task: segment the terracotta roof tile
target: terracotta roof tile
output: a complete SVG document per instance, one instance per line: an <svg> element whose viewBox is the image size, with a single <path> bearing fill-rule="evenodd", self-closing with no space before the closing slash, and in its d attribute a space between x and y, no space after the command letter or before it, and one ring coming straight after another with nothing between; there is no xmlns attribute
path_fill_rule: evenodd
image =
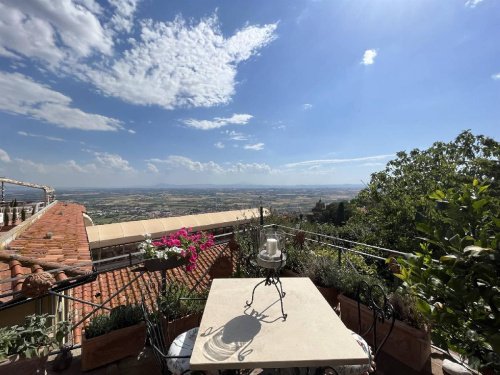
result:
<svg viewBox="0 0 500 375"><path fill-rule="evenodd" d="M84 206L78 204L59 202L48 208L44 215L21 233L18 238L11 242L8 250L0 250L0 295L20 291L24 279L13 281L1 281L20 276L26 276L34 272L40 272L87 261L91 261L90 252L83 217L85 210ZM72 275L85 273L91 271L90 264L68 272ZM69 277L66 273L61 272L56 275L56 281L61 281ZM12 295L0 299L0 302L6 302L12 299Z"/></svg>
<svg viewBox="0 0 500 375"><path fill-rule="evenodd" d="M133 272L132 268L128 267L99 274L96 280L90 283L78 286L73 289L73 297L81 299L97 304L101 304L107 300L121 288L131 282L139 273ZM208 271L220 254L229 254L229 250L226 244L218 245L200 254L197 268L192 273L185 272L183 268L178 268L167 271L167 280L177 280L185 284L191 289L196 287L200 290L204 290L209 286L210 278ZM158 287L161 283L160 272L146 272L138 279L132 283L116 296L104 305L109 308L113 308L123 304L138 304L142 302L142 296L145 295L145 285L149 285L153 284L153 290L156 295L158 292ZM72 318L74 324L93 310L92 306L79 302L71 301L69 310L73 314ZM73 332L75 344L81 342L81 328L90 322L90 317L82 325L77 327ZM96 311L97 314L105 312L104 309ZM201 280L198 284L197 280Z"/></svg>

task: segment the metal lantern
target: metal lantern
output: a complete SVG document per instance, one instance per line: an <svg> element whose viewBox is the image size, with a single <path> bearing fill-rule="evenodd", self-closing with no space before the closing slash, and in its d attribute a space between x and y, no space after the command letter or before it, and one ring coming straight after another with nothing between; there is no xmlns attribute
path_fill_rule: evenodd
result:
<svg viewBox="0 0 500 375"><path fill-rule="evenodd" d="M259 266L266 269L275 270L276 274L286 263L286 255L285 255L282 237L276 230L272 229L262 230L260 234L259 248L259 252L257 256L257 262Z"/></svg>
<svg viewBox="0 0 500 375"><path fill-rule="evenodd" d="M259 248L257 256L257 264L266 270L266 278L258 283L254 288L252 292L252 297L251 301L246 303L247 307L253 305L255 291L258 286L262 284L266 286L274 285L279 295L283 320L286 320L287 314L284 313L283 304L283 299L286 294L283 290L279 275L281 268L286 264L286 255L284 250L283 241L281 234L277 232L275 228L261 229L259 240Z"/></svg>

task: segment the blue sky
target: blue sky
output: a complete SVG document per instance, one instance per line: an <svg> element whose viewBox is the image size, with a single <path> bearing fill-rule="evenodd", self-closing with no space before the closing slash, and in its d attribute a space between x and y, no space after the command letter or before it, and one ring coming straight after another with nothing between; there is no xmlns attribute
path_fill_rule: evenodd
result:
<svg viewBox="0 0 500 375"><path fill-rule="evenodd" d="M145 186L159 184L336 184L368 182L370 173L382 169L397 151L428 147L435 141L451 141L465 128L498 139L500 128L500 1L494 0L358 0L274 1L144 0L52 0L26 1L4 0L0 2L0 175L61 187Z"/></svg>

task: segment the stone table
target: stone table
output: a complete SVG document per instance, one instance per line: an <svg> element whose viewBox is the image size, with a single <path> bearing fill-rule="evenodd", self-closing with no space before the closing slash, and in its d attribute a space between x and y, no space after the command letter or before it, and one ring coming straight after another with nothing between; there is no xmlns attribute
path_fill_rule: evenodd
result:
<svg viewBox="0 0 500 375"><path fill-rule="evenodd" d="M274 286L262 286L256 289L254 302L250 308L245 305L250 299L254 286L263 279L253 278L213 279L190 363L191 370L199 370L212 371L228 369L312 367L364 364L368 363L368 357L309 278L281 278L286 295L283 300L285 311L288 315L286 321L282 318L279 299Z"/></svg>

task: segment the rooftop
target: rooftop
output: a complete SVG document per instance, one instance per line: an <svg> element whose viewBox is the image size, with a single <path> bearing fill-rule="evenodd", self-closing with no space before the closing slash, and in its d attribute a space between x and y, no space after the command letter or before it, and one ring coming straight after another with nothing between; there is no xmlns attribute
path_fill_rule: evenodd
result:
<svg viewBox="0 0 500 375"><path fill-rule="evenodd" d="M63 281L69 277L84 275L91 271L91 260L87 236L82 215L85 211L85 207L75 203L66 203L56 202L39 213L41 219L36 220L9 243L0 252L0 279L19 278L33 273L52 270L60 270L53 273L57 282ZM0 294L15 293L11 296L0 298L0 302L6 302L14 298L16 293L21 291L23 279L18 279L8 283L4 282L0 283ZM63 266L73 266L83 263L81 266L69 268ZM9 233L4 234L7 238Z"/></svg>

